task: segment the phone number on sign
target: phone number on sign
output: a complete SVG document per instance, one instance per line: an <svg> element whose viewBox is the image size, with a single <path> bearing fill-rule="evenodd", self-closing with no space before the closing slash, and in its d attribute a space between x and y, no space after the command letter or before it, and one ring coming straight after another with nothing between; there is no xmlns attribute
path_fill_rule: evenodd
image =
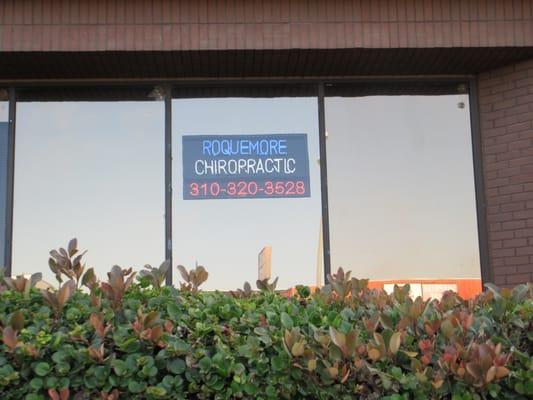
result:
<svg viewBox="0 0 533 400"><path fill-rule="evenodd" d="M301 196L306 194L305 181L268 181L260 183L253 181L239 181L237 182L229 182L221 183L217 182L203 183L198 183L194 182L189 184L189 195L193 197L216 197L220 196L239 197L251 197L260 195L269 196Z"/></svg>

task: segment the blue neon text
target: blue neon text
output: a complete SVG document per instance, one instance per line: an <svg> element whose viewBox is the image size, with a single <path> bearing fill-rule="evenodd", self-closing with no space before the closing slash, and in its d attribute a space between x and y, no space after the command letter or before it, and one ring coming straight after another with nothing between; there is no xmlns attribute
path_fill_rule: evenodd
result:
<svg viewBox="0 0 533 400"><path fill-rule="evenodd" d="M238 139L211 139L202 141L202 152L204 156L231 155L258 155L262 156L287 155L287 143L286 139L262 139L258 140Z"/></svg>

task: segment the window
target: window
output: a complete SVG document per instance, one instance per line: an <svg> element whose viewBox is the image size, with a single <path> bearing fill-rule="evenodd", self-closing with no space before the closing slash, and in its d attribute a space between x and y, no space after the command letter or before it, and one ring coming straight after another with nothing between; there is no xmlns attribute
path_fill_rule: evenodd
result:
<svg viewBox="0 0 533 400"><path fill-rule="evenodd" d="M56 282L47 265L49 249L66 246L71 237L78 237L80 249L89 249L86 258L88 267L94 267L98 276L103 280L114 263L124 267L139 267L147 263L158 266L164 259L164 108L163 102L38 102L18 103L15 166L15 178L13 272L18 273L43 272L45 281Z"/></svg>
<svg viewBox="0 0 533 400"><path fill-rule="evenodd" d="M264 247L271 248L271 278L279 276L278 288L288 288L298 284L315 284L321 221L319 147L316 97L256 98L233 97L229 98L173 99L173 247L174 264L182 264L190 269L197 264L205 266L210 276L205 285L206 289L234 290L248 280L254 287L258 276L258 257ZM310 183L310 196L289 198L242 198L191 200L184 200L183 183L183 138L205 135L251 135L276 135L280 134L304 134L307 140ZM228 172L230 181L235 176ZM257 191L257 187L252 187L251 191Z"/></svg>
<svg viewBox="0 0 533 400"><path fill-rule="evenodd" d="M88 249L86 260L102 279L113 264L138 269L145 264L160 265L170 244L165 242L165 230L172 226L173 284L181 280L176 264L190 269L202 264L210 274L204 290L233 290L266 275L279 278L278 289L322 284L324 262L317 85L276 84L264 86L242 84L213 87L177 86L172 89L172 218L165 219L165 143L165 109L163 101L125 101L59 102L26 100L50 100L37 91L25 91L17 107L13 233L13 273L43 272L47 281L55 282L47 264L49 250L66 245L71 237L78 237L81 249ZM412 293L435 297L446 288L461 290L462 281L475 292L481 289L478 237L468 95L458 93L457 83L356 82L326 85L325 109L329 222L329 254L332 272L341 266L361 278L370 278L372 286L391 291L394 284L411 283ZM138 88L127 92L134 98L165 97L162 88ZM0 102L0 140L7 140L7 102ZM0 190L6 189L7 164L0 166ZM83 95L99 97L102 92L84 89ZM0 220L1 235L5 233L5 220ZM59 90L57 99L69 93Z"/></svg>
<svg viewBox="0 0 533 400"><path fill-rule="evenodd" d="M473 278L479 280L480 274L479 250L478 245L468 95L444 95L440 96L391 96L335 97L326 98L326 121L331 253L332 270L342 266L352 270L356 277L397 282L401 280L431 279L435 280Z"/></svg>

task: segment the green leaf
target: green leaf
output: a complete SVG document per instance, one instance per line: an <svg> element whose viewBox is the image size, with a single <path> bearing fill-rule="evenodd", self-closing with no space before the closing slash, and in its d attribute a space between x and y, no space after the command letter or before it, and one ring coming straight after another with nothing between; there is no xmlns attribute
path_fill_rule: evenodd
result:
<svg viewBox="0 0 533 400"><path fill-rule="evenodd" d="M272 385L268 385L266 388L265 393L268 397L273 398L278 398L278 394L276 390Z"/></svg>
<svg viewBox="0 0 533 400"><path fill-rule="evenodd" d="M287 329L292 329L294 325L293 326L293 321L291 317L285 312L282 312L280 317L281 321L283 327Z"/></svg>
<svg viewBox="0 0 533 400"><path fill-rule="evenodd" d="M68 355L63 351L56 351L52 356L52 360L57 364L64 363L68 359Z"/></svg>
<svg viewBox="0 0 533 400"><path fill-rule="evenodd" d="M151 386L146 388L146 394L149 395L156 397L162 398L167 395L167 391L165 388L157 386Z"/></svg>
<svg viewBox="0 0 533 400"><path fill-rule="evenodd" d="M140 393L144 391L146 387L146 383L144 382L139 382L132 380L131 379L128 383L128 389L130 392L135 394Z"/></svg>
<svg viewBox="0 0 533 400"><path fill-rule="evenodd" d="M65 375L70 371L70 367L69 363L63 362L56 364L55 368L57 372L61 375Z"/></svg>
<svg viewBox="0 0 533 400"><path fill-rule="evenodd" d="M36 364L34 368L35 373L39 376L42 377L46 376L51 371L51 367L48 363L44 362L39 362L41 363Z"/></svg>
<svg viewBox="0 0 533 400"><path fill-rule="evenodd" d="M530 377L530 380L526 382L525 387L525 393L528 395L533 396L533 381Z"/></svg>
<svg viewBox="0 0 533 400"><path fill-rule="evenodd" d="M118 359L116 359L111 362L111 365L114 371L117 376L125 376L128 372L128 367L125 361Z"/></svg>
<svg viewBox="0 0 533 400"><path fill-rule="evenodd" d="M517 382L514 387L515 391L520 394L524 394L526 393L525 388L522 382Z"/></svg>
<svg viewBox="0 0 533 400"><path fill-rule="evenodd" d="M30 387L34 390L36 391L41 389L43 387L44 383L43 379L41 378L35 378L30 381Z"/></svg>
<svg viewBox="0 0 533 400"><path fill-rule="evenodd" d="M24 399L27 400L45 400L45 397L39 394L35 393L29 393L31 394L27 394Z"/></svg>
<svg viewBox="0 0 533 400"><path fill-rule="evenodd" d="M168 361L166 367L168 371L176 375L182 374L185 370L186 369L186 365L184 361L180 358L175 358L175 359Z"/></svg>
<svg viewBox="0 0 533 400"><path fill-rule="evenodd" d="M45 387L48 388L57 388L59 383L59 381L57 377L53 376L47 376L45 382Z"/></svg>
<svg viewBox="0 0 533 400"><path fill-rule="evenodd" d="M288 363L287 362L283 357L279 356L273 356L271 360L272 367L274 371L280 371L287 367Z"/></svg>
<svg viewBox="0 0 533 400"><path fill-rule="evenodd" d="M244 389L247 394L252 395L252 396L257 394L258 390L259 390L257 386L249 382L244 385Z"/></svg>
<svg viewBox="0 0 533 400"><path fill-rule="evenodd" d="M198 363L200 368L205 371L209 370L212 364L212 362L210 358L206 356L207 357L203 357Z"/></svg>
<svg viewBox="0 0 533 400"><path fill-rule="evenodd" d="M119 344L119 347L122 352L129 353L133 353L139 351L141 346L140 342L136 339L137 338L132 337Z"/></svg>

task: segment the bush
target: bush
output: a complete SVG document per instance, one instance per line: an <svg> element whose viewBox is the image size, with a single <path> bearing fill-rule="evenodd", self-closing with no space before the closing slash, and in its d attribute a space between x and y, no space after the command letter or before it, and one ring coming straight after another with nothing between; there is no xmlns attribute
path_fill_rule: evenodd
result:
<svg viewBox="0 0 533 400"><path fill-rule="evenodd" d="M20 277L20 284L2 288L0 295L0 320L3 340L0 346L0 389L3 399L183 399L187 398L340 399L363 398L411 399L445 398L460 399L503 398L529 398L533 395L532 330L532 284L500 290L492 286L474 300L466 301L449 291L440 300L424 301L420 298L413 300L408 296L409 287L395 287L393 294L367 289L367 280L358 280L340 270L330 278L330 284L313 294L305 287L298 287L295 297L285 297L275 292L275 285L258 281L259 292L252 292L250 285L233 293L203 292L197 289L207 277L206 269L180 270L185 282L180 289L161 286L168 264L145 270L135 282L133 271L114 266L106 282L98 282L92 269L86 270L75 242L52 254L50 265L60 281L69 278L57 291L38 291Z"/></svg>

